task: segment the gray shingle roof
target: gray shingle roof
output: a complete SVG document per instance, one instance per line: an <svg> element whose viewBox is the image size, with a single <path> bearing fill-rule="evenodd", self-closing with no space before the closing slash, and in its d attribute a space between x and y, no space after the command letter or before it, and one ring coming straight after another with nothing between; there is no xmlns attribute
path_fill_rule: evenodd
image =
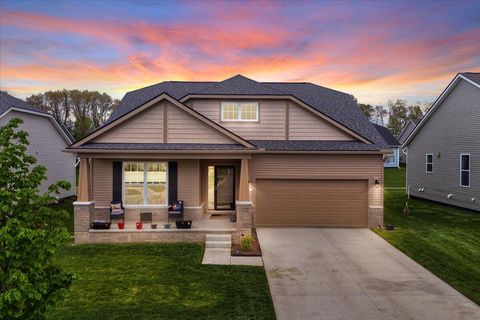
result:
<svg viewBox="0 0 480 320"><path fill-rule="evenodd" d="M251 140L250 142L254 144L259 148L264 148L270 151L378 151L378 145L370 144L366 144L362 142L354 141L325 141L299 140L295 141L273 140Z"/></svg>
<svg viewBox="0 0 480 320"><path fill-rule="evenodd" d="M180 143L169 143L165 144L161 143L87 143L75 148L82 149L92 149L115 150L247 150L244 146L237 144L202 144Z"/></svg>
<svg viewBox="0 0 480 320"><path fill-rule="evenodd" d="M24 101L20 99L14 97L6 93L7 92L0 91L0 115L4 113L9 109L13 107L30 111L34 111L39 113L48 114L48 112L43 111L30 105Z"/></svg>
<svg viewBox="0 0 480 320"><path fill-rule="evenodd" d="M112 113L107 124L163 93L166 93L176 99L180 99L190 94L207 95L213 94L220 95L291 95L353 131L374 143L380 145L384 145L383 139L357 105L351 95L309 83L258 82L239 75L233 77L220 82L188 82L176 81L164 82L130 92L125 95L120 104Z"/></svg>
<svg viewBox="0 0 480 320"><path fill-rule="evenodd" d="M382 126L375 124L374 125L375 127L380 134L388 145L391 146L399 146L400 144L398 141L388 129Z"/></svg>
<svg viewBox="0 0 480 320"><path fill-rule="evenodd" d="M464 72L460 74L471 80L480 85L480 72Z"/></svg>

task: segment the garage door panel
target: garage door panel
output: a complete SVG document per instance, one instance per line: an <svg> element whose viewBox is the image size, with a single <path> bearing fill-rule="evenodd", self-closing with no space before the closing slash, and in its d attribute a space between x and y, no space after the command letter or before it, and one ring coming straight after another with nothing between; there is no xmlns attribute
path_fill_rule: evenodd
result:
<svg viewBox="0 0 480 320"><path fill-rule="evenodd" d="M275 179L257 179L256 185L255 222L256 226L303 226L336 227L365 227L367 223L367 204L368 198L367 181L361 180L318 180L296 179L287 180Z"/></svg>

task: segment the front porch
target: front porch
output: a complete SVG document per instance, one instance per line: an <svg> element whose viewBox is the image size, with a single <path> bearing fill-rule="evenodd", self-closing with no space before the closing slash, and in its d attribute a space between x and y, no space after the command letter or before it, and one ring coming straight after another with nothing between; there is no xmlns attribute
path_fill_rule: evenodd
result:
<svg viewBox="0 0 480 320"><path fill-rule="evenodd" d="M242 236L251 234L253 212L248 183L248 158L223 160L207 159L183 160L179 159L173 160L166 159L162 162L169 164L174 163L179 166L176 172L167 172L165 176L165 196L169 203L177 199L185 201L185 210L183 219L192 221L191 229L177 229L175 225L175 219L168 219L168 207L164 205L151 206L125 205L123 219L111 219L109 202L115 201L115 195L120 187L121 200L123 204L126 195L124 181L121 186L115 186L115 165L120 161L113 159L81 158L78 194L77 200L74 204L75 218L75 243L159 242L204 241L207 234L231 234L233 242L239 242ZM222 191L222 198L214 201L210 198L212 194L209 172L212 166L217 164L223 168L228 164L234 169L234 176L230 179L223 179L223 185L231 183L234 188L231 192ZM111 221L110 228L105 230L91 229L92 222L98 220ZM143 227L138 230L136 224L141 221L141 214L148 212L152 220L143 221ZM220 204L232 202L230 211L220 210ZM110 170L114 171L111 180L102 178ZM118 223L124 221L124 228L120 230ZM231 222L230 216L236 216L236 222ZM157 161L149 159L140 161L150 162ZM109 185L113 185L110 191L106 190ZM170 223L170 228L165 227L166 223ZM157 226L152 229L152 224ZM121 177L125 177L124 171ZM198 188L193 187L198 184ZM129 159L125 161L134 161Z"/></svg>

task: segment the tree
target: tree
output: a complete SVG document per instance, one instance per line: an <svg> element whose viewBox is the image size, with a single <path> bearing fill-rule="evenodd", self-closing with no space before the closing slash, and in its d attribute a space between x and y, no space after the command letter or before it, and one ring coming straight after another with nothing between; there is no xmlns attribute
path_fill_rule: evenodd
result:
<svg viewBox="0 0 480 320"><path fill-rule="evenodd" d="M39 108L52 114L57 121L72 131L74 137L77 139L81 138L102 125L107 120L116 103L118 105L118 100L114 101L108 94L95 91L81 90L65 90L49 91L31 96L27 98L27 102Z"/></svg>
<svg viewBox="0 0 480 320"><path fill-rule="evenodd" d="M418 105L412 105L407 107L408 115L408 120L417 120L422 118L423 116L423 112L421 106L417 104Z"/></svg>
<svg viewBox="0 0 480 320"><path fill-rule="evenodd" d="M15 118L0 128L0 194L0 319L43 319L46 310L52 307L64 294L71 284L73 276L63 271L53 259L56 251L69 237L69 233L62 225L68 214L64 211L55 211L49 206L55 199L54 194L58 194L61 189L70 189L70 184L65 181L60 181L50 186L47 194L39 194L39 186L46 177L46 168L42 166L35 166L36 158L27 154L28 134L17 129L22 120Z"/></svg>
<svg viewBox="0 0 480 320"><path fill-rule="evenodd" d="M397 99L396 101L389 100L388 103L389 111L389 115L388 128L394 136L398 136L404 126L408 120L408 113L407 104L406 100Z"/></svg>
<svg viewBox="0 0 480 320"><path fill-rule="evenodd" d="M367 118L372 119L373 116L375 112L375 108L372 105L368 104L363 104L359 103L358 105L362 111L367 117Z"/></svg>

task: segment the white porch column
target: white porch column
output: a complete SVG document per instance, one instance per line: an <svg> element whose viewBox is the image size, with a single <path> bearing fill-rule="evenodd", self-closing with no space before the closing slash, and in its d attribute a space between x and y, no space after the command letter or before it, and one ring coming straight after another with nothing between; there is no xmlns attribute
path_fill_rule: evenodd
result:
<svg viewBox="0 0 480 320"><path fill-rule="evenodd" d="M77 198L77 202L87 202L92 199L92 195L91 188L92 190L91 175L91 167L90 162L88 158L83 158L80 160L79 175L79 182Z"/></svg>
<svg viewBox="0 0 480 320"><path fill-rule="evenodd" d="M249 177L248 168L248 159L242 159L241 162L240 175L238 200L236 202L237 223L236 221L238 240L243 236L250 236L252 228L252 220L253 210L252 203L250 200L249 194L248 175Z"/></svg>
<svg viewBox="0 0 480 320"><path fill-rule="evenodd" d="M249 195L248 176L249 175L248 170L248 159L242 159L241 162L240 176L239 185L239 190L238 201L250 201Z"/></svg>
<svg viewBox="0 0 480 320"><path fill-rule="evenodd" d="M89 242L89 228L94 215L94 203L92 195L92 186L91 163L90 159L81 157L79 171L79 184L77 196L77 201L73 203L74 207L74 227L75 243L85 243Z"/></svg>

